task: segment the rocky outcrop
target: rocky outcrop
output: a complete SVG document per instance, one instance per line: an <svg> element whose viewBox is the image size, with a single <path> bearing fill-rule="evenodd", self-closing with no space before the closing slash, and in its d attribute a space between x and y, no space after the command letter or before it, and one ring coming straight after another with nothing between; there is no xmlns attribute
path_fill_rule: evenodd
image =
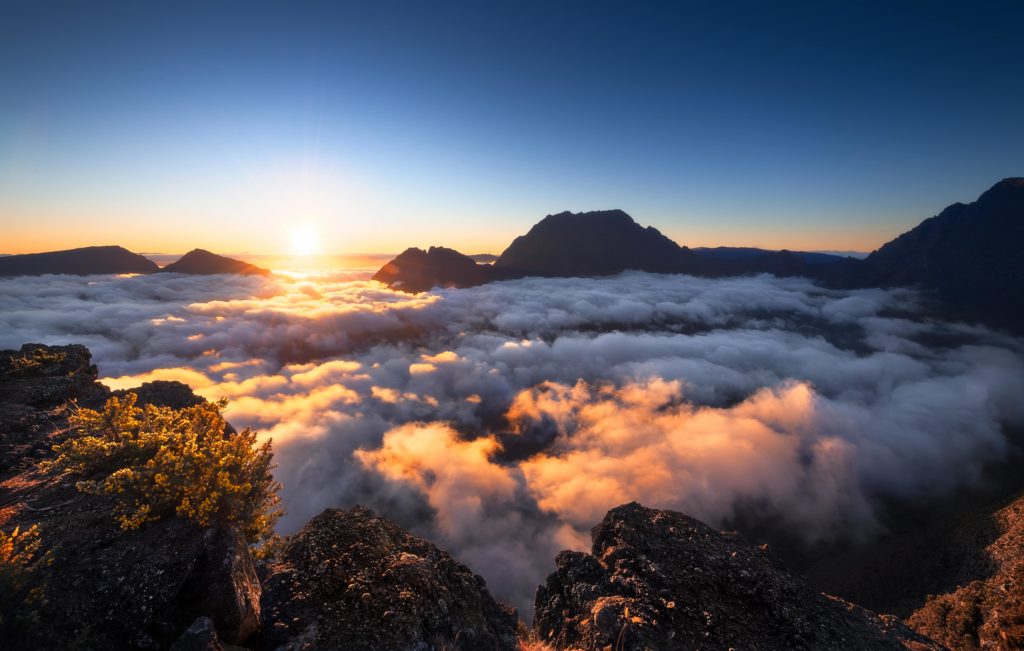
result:
<svg viewBox="0 0 1024 651"><path fill-rule="evenodd" d="M952 577L962 577L962 583L947 593L929 597L926 603L909 617L908 624L918 631L954 649L975 650L985 649L1004 650L1024 648L1024 532L1024 495L1020 495L987 518L995 527L994 533L977 553L966 556L961 565L946 573ZM977 527L971 527L976 531L962 532L977 537Z"/></svg>
<svg viewBox="0 0 1024 651"><path fill-rule="evenodd" d="M246 262L215 254L203 249L194 249L178 260L158 270L163 272L202 275L225 274L258 275L266 275L271 271Z"/></svg>
<svg viewBox="0 0 1024 651"><path fill-rule="evenodd" d="M265 582L261 644L266 648L282 649L411 650L517 650L515 610L499 605L488 592L484 580L433 545L406 532L367 509L357 507L349 511L329 509L313 519L289 541L279 561L269 566Z"/></svg>
<svg viewBox="0 0 1024 651"><path fill-rule="evenodd" d="M677 512L645 508L633 503L612 509L592 532L592 554L564 551L556 558L557 569L537 591L534 630L539 640L558 649L788 649L936 649L943 648L890 617L878 615L844 601L811 590L803 580L779 567L766 549L748 545L735 533L718 533L702 523Z"/></svg>
<svg viewBox="0 0 1024 651"><path fill-rule="evenodd" d="M52 457L52 446L75 434L67 427L72 402L99 407L111 392L96 381L97 370L86 347L27 344L17 351L0 351L0 530L40 526L42 553L50 553L35 571L44 599L36 606L39 625L13 639L5 639L4 618L0 612L0 649L168 647L198 617L209 617L222 641L235 644L251 638L258 628L261 589L247 543L236 529L227 525L203 529L177 517L158 521L133 531L122 531L112 516L111 498L78 492L73 480L40 470L37 462ZM140 391L140 404L185 405L202 401L181 383L151 383Z"/></svg>
<svg viewBox="0 0 1024 651"><path fill-rule="evenodd" d="M130 273L147 274L155 271L159 268L155 263L141 255L129 251L119 246L93 246L60 251L4 256L0 258L0 276L56 274L88 275L93 274L113 274Z"/></svg>
<svg viewBox="0 0 1024 651"><path fill-rule="evenodd" d="M91 355L84 346L78 345L48 347L40 344L24 344L19 351L10 350L0 351L0 480L21 468L27 468L48 455L50 448L66 424L65 407L70 400L85 400L102 398L107 390L96 382L97 370L91 362Z"/></svg>

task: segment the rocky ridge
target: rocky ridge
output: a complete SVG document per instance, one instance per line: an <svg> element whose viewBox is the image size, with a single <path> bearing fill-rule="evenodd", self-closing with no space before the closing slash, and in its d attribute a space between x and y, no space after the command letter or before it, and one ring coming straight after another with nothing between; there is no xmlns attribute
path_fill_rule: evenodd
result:
<svg viewBox="0 0 1024 651"><path fill-rule="evenodd" d="M720 533L678 512L650 509L631 503L612 509L592 532L592 554L567 551L557 556L557 569L537 591L534 629L538 639L559 649L745 649L942 649L939 645L918 634L891 616L880 616L842 600L812 591L802 579L779 567L766 548L749 545L736 533Z"/></svg>
<svg viewBox="0 0 1024 651"><path fill-rule="evenodd" d="M290 539L279 560L266 567L262 645L268 648L295 649L343 648L352 650L445 648L455 651L517 650L517 615L513 609L499 605L488 593L484 580L431 544L408 533L369 510L357 506L349 511L328 508Z"/></svg>

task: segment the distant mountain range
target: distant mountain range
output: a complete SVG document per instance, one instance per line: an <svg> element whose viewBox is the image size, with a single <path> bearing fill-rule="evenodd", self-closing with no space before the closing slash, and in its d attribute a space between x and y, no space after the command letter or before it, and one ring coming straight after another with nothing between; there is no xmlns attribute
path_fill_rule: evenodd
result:
<svg viewBox="0 0 1024 651"><path fill-rule="evenodd" d="M972 204L956 203L862 259L826 253L734 247L694 248L682 247L652 227L643 227L621 210L578 213L564 212L545 217L524 235L517 237L492 265L483 265L452 249L433 247L426 251L412 247L382 267L373 278L396 288L415 293L437 287L467 287L493 281L528 276L606 276L629 270L709 276L725 276L766 273L784 276L805 276L831 287L846 288L917 286L930 292L949 315L1024 332L1024 257L1019 250L1024 240L1024 178L1009 178L999 182Z"/></svg>
<svg viewBox="0 0 1024 651"><path fill-rule="evenodd" d="M0 276L59 274L84 275L97 274L147 274L159 272L173 272L187 274L266 274L270 271L248 263L212 253L201 249L190 251L177 261L162 268L144 256L129 251L119 246L96 246L51 252L0 256Z"/></svg>
<svg viewBox="0 0 1024 651"><path fill-rule="evenodd" d="M158 266L147 258L118 246L96 246L60 251L4 256L0 260L0 275L73 274L77 275L131 273L152 273L158 270Z"/></svg>

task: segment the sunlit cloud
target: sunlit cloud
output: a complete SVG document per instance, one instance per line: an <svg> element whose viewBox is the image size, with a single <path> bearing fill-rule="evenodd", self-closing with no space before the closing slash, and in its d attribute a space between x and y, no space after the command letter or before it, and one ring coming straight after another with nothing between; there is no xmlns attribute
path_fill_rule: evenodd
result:
<svg viewBox="0 0 1024 651"><path fill-rule="evenodd" d="M872 535L880 530L883 504L893 499L920 500L983 481L983 466L1008 455L1001 427L1024 422L1024 364L1020 342L977 327L921 320L916 293L905 290L831 291L797 278L756 277L712 279L632 273L605 279L524 279L467 289L405 295L348 272L258 277L0 278L0 348L32 341L87 344L107 384L121 389L156 379L184 381L208 399L229 398L227 417L237 427L252 427L273 440L287 513L279 529L290 534L325 507L366 503L434 541L484 574L495 593L525 609L559 548L586 548L589 529L610 506L632 499L685 511L720 526L739 514L785 523L809 542Z"/></svg>

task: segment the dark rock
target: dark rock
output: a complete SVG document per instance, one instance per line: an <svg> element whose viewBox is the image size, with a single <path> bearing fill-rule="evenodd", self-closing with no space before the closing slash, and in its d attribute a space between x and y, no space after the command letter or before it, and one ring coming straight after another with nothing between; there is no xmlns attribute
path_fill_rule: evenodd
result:
<svg viewBox="0 0 1024 651"><path fill-rule="evenodd" d="M175 262L168 265L158 270L160 272L167 272L202 275L222 274L267 275L270 271L246 262L215 254L202 249L194 249Z"/></svg>
<svg viewBox="0 0 1024 651"><path fill-rule="evenodd" d="M556 560L557 569L537 591L534 630L539 640L560 649L709 649L938 649L942 647L917 634L892 617L878 615L847 602L810 590L803 580L780 568L765 550L747 544L736 534L718 533L702 523L677 512L649 509L633 503L612 509L592 532L592 555L563 551Z"/></svg>
<svg viewBox="0 0 1024 651"><path fill-rule="evenodd" d="M224 647L221 643L212 620L204 616L196 619L180 638L170 647L170 651L223 651Z"/></svg>
<svg viewBox="0 0 1024 651"><path fill-rule="evenodd" d="M0 276L22 275L67 274L79 275L132 273L145 274L154 272L159 268L155 263L141 255L133 253L119 246L94 246L60 251L6 256L0 257Z"/></svg>
<svg viewBox="0 0 1024 651"><path fill-rule="evenodd" d="M51 347L38 344L25 344L18 350L0 350L0 480L24 469L30 468L39 460L48 457L52 445L63 433L67 424L67 406L74 400L100 400L106 395L107 389L96 382L97 370L91 363L91 355L84 346L76 345Z"/></svg>
<svg viewBox="0 0 1024 651"><path fill-rule="evenodd" d="M196 395L188 385L177 381L159 380L145 383L133 389L113 391L112 396L123 396L128 392L138 395L137 405L151 404L155 406L166 407L177 409L182 409L204 403L205 399Z"/></svg>
<svg viewBox="0 0 1024 651"><path fill-rule="evenodd" d="M343 649L355 651L375 649L421 649L484 650L517 649L515 610L499 605L490 595L482 579L428 542L415 537L367 509L357 507L349 511L328 509L313 519L289 541L279 561L270 566L265 580L261 645L269 649Z"/></svg>
<svg viewBox="0 0 1024 651"><path fill-rule="evenodd" d="M24 344L18 351L8 350L0 351L0 403L12 403L37 407L51 407L86 395L98 389L95 385L98 370L91 363L91 353L82 345L56 346L47 346L40 344Z"/></svg>

